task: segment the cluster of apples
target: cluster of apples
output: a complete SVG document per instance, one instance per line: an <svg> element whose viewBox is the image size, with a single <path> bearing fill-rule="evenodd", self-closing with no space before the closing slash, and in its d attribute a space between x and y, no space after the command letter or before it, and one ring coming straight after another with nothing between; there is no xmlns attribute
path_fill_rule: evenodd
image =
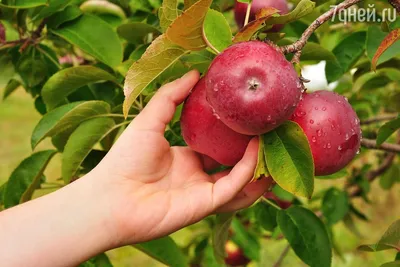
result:
<svg viewBox="0 0 400 267"><path fill-rule="evenodd" d="M348 164L355 156L359 150L361 137L361 131L358 118L347 99L333 92L325 91L319 91L309 94L302 90L302 84L293 66L275 46L258 41L250 41L232 45L215 58L205 76L199 81L186 101L183 108L181 119L182 134L187 144L194 150L212 158L221 164L228 166L234 166L243 156L249 142L254 136L261 135L273 130L289 119L298 123L305 133L309 141L315 164L315 175L327 175L337 172ZM242 21L240 15L236 15L239 24ZM239 2L235 9L241 10ZM272 1L276 4L282 1ZM260 2L256 0L252 4Z"/></svg>

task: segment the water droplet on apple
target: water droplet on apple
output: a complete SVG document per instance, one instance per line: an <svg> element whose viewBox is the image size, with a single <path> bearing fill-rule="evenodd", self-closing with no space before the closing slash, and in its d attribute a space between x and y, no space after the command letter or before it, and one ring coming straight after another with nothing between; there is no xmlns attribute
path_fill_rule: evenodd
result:
<svg viewBox="0 0 400 267"><path fill-rule="evenodd" d="M348 141L350 139L349 134L346 134L345 136L345 140Z"/></svg>
<svg viewBox="0 0 400 267"><path fill-rule="evenodd" d="M315 136L312 136L312 141L314 144L317 140Z"/></svg>
<svg viewBox="0 0 400 267"><path fill-rule="evenodd" d="M322 130L318 130L317 133L317 134L320 138L322 135Z"/></svg>
<svg viewBox="0 0 400 267"><path fill-rule="evenodd" d="M320 96L317 92L315 95L315 97L319 97Z"/></svg>
<svg viewBox="0 0 400 267"><path fill-rule="evenodd" d="M331 128L334 132L336 129L335 125L332 124L331 127Z"/></svg>
<svg viewBox="0 0 400 267"><path fill-rule="evenodd" d="M319 110L319 108L317 107L315 107L315 110Z"/></svg>
<svg viewBox="0 0 400 267"><path fill-rule="evenodd" d="M325 111L328 109L325 107L323 107L322 110Z"/></svg>
<svg viewBox="0 0 400 267"><path fill-rule="evenodd" d="M342 146L339 145L338 148L339 152L340 151L343 149Z"/></svg>
<svg viewBox="0 0 400 267"><path fill-rule="evenodd" d="M326 149L327 147L326 143L325 145L324 143L323 148Z"/></svg>
<svg viewBox="0 0 400 267"><path fill-rule="evenodd" d="M360 154L360 149L355 153L358 155Z"/></svg>
<svg viewBox="0 0 400 267"><path fill-rule="evenodd" d="M301 117L305 116L307 114L303 111L298 111L297 113L296 111L296 116L300 118Z"/></svg>
<svg viewBox="0 0 400 267"><path fill-rule="evenodd" d="M343 98L348 102L349 102L348 98L346 97Z"/></svg>
<svg viewBox="0 0 400 267"><path fill-rule="evenodd" d="M358 125L359 125L360 121L357 117L355 120L355 124Z"/></svg>
<svg viewBox="0 0 400 267"><path fill-rule="evenodd" d="M331 147L331 143L328 143L327 146L328 149L332 148Z"/></svg>
<svg viewBox="0 0 400 267"><path fill-rule="evenodd" d="M310 120L310 124L314 124L314 120Z"/></svg>

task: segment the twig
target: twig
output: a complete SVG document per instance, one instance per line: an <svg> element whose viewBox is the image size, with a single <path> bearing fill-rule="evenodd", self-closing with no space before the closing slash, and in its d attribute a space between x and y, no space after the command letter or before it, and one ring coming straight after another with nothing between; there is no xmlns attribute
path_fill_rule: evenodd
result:
<svg viewBox="0 0 400 267"><path fill-rule="evenodd" d="M369 183L373 182L375 179L387 171L393 163L394 159L395 159L396 155L395 153L389 153L385 158L381 165L376 169L371 171L367 172L365 176ZM361 187L360 186L356 186L354 191L349 192L349 196L351 197L355 197L359 196L362 191Z"/></svg>
<svg viewBox="0 0 400 267"><path fill-rule="evenodd" d="M288 253L290 249L290 245L287 245L286 247L281 254L277 261L273 266L276 267L280 267L284 259Z"/></svg>
<svg viewBox="0 0 400 267"><path fill-rule="evenodd" d="M361 141L361 145L366 148L378 150L381 150L389 152L400 153L400 145L398 144L384 143L377 147L376 140L366 139L365 138Z"/></svg>
<svg viewBox="0 0 400 267"><path fill-rule="evenodd" d="M281 51L285 54L291 53L295 53L294 58L293 56L292 62L298 63L302 52L302 50L311 36L319 27L330 19L336 14L340 12L345 9L363 0L347 0L331 9L316 19L305 31L302 35L300 39L292 44L285 46L281 47Z"/></svg>
<svg viewBox="0 0 400 267"><path fill-rule="evenodd" d="M389 3L396 9L397 13L400 13L400 0L389 0Z"/></svg>
<svg viewBox="0 0 400 267"><path fill-rule="evenodd" d="M385 115L381 115L371 118L370 118L361 122L361 125L367 125L383 121L392 120L397 118L398 116L399 118L399 114L383 114Z"/></svg>
<svg viewBox="0 0 400 267"><path fill-rule="evenodd" d="M252 3L253 2L249 2L248 4L245 18L244 25L245 26L247 25L249 21L251 9Z"/></svg>

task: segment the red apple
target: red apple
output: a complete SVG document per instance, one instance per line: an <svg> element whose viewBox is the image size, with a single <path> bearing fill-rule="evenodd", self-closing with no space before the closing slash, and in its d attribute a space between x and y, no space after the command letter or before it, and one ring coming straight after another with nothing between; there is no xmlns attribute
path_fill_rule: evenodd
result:
<svg viewBox="0 0 400 267"><path fill-rule="evenodd" d="M280 10L280 14L288 14L289 10L288 4L286 0L253 0L250 13L249 21L255 20L255 16L259 10L263 8L272 7ZM241 28L243 28L246 15L248 5L247 3L243 3L236 1L235 8L235 18L237 25ZM274 25L271 31L275 32L279 32L283 27L283 25Z"/></svg>
<svg viewBox="0 0 400 267"><path fill-rule="evenodd" d="M249 135L260 135L272 130L291 117L301 97L301 86L298 76L291 63L287 61L283 54L274 47L265 43L257 41L250 41L233 45L216 57L212 63L206 76L207 99L223 123L238 133Z"/></svg>
<svg viewBox="0 0 400 267"><path fill-rule="evenodd" d="M182 135L187 144L194 150L210 157L220 163L227 166L234 166L243 156L248 144L252 137L240 134L235 132L221 122L221 121L213 111L206 99L205 79L204 78L199 81L186 101L184 105L181 117L181 121Z"/></svg>
<svg viewBox="0 0 400 267"><path fill-rule="evenodd" d="M302 99L291 119L299 124L306 134L310 144L315 164L315 173L317 176L322 175L330 175L342 169L353 159L360 149L361 131L359 118L348 102L346 98L333 92L325 91L319 91L309 94L304 94Z"/></svg>
<svg viewBox="0 0 400 267"><path fill-rule="evenodd" d="M244 254L242 250L234 243L232 241L228 241L225 246L225 249L227 256L225 259L225 263L230 266L242 266L247 265L250 261Z"/></svg>

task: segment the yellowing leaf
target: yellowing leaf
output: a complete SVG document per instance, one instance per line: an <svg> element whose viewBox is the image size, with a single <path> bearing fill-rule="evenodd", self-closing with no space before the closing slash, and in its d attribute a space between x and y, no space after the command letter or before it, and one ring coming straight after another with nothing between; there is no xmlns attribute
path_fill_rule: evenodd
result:
<svg viewBox="0 0 400 267"><path fill-rule="evenodd" d="M178 45L186 49L195 51L200 50L206 47L207 45L203 38L202 31L204 21L209 8L213 0L200 0L194 4L180 15L169 27L166 32L167 37L173 42Z"/></svg>
<svg viewBox="0 0 400 267"><path fill-rule="evenodd" d="M260 137L259 140L259 146L258 155L257 166L254 173L253 180L257 180L263 177L267 177L270 176L269 172L267 167L266 160L264 152L264 142L262 137Z"/></svg>
<svg viewBox="0 0 400 267"><path fill-rule="evenodd" d="M142 91L162 73L182 56L188 52L187 50L173 44L165 35L161 35L149 46L141 58L133 64L129 70L126 78L124 87L125 99L123 106L125 116L127 115L131 106Z"/></svg>
<svg viewBox="0 0 400 267"><path fill-rule="evenodd" d="M173 21L179 16L177 4L178 6L178 1L176 0L164 0L161 7L159 8L159 12L158 14L161 28L165 31Z"/></svg>
<svg viewBox="0 0 400 267"><path fill-rule="evenodd" d="M372 66L371 64L372 70L376 71L376 69L377 63L381 55L390 47L396 42L399 40L400 40L400 28L398 29L396 29L389 33L389 34L382 42L372 60Z"/></svg>

